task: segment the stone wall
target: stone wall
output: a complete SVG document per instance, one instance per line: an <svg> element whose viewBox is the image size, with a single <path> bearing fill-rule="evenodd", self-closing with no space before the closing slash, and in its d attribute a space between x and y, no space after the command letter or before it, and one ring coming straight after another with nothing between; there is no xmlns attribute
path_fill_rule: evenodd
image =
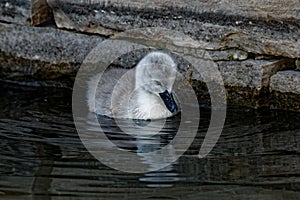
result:
<svg viewBox="0 0 300 200"><path fill-rule="evenodd" d="M212 60L216 63L225 83L229 103L257 107L261 106L281 109L300 110L300 104L298 100L300 96L300 61L300 2L296 0L241 1L233 0L213 1L199 0L159 0L155 1L135 0L81 0L18 0L14 1L6 0L0 0L0 76L1 80L16 82L25 84L30 83L46 86L54 86L71 87L76 73L85 56L98 44L104 40L117 34L133 29L147 27L160 27L180 32L191 37L197 44L191 43L189 47L196 49L202 44L201 48L208 52ZM201 98L205 96L205 85L201 80L194 77L194 87ZM142 32L135 32L135 34L123 36L129 40L134 40L149 36ZM173 45L175 39L169 36L169 40L164 41L166 46ZM151 40L147 42L157 48L161 47Z"/></svg>

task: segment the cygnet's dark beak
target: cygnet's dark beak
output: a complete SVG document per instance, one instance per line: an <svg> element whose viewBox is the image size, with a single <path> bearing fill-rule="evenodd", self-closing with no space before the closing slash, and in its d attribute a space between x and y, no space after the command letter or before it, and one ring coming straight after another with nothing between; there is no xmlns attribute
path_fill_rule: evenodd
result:
<svg viewBox="0 0 300 200"><path fill-rule="evenodd" d="M169 93L167 90L162 93L159 93L159 94L162 99L168 110L172 113L176 112L178 109L177 105L173 97L172 93Z"/></svg>

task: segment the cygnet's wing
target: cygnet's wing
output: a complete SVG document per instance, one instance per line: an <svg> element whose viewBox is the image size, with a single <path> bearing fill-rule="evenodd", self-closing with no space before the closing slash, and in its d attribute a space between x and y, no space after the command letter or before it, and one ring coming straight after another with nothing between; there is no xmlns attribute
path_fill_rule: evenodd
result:
<svg viewBox="0 0 300 200"><path fill-rule="evenodd" d="M100 74L96 74L96 75L92 77L88 83L88 89L87 98L89 110L96 113L100 115L104 115L110 117L112 117L111 104L112 92L113 92L116 85L120 79L124 74L129 71L129 69L119 68L108 68L102 75L100 79ZM119 91L126 91L126 87L131 87L131 84L126 84L127 83L123 84ZM133 81L132 80L128 82L130 83Z"/></svg>
<svg viewBox="0 0 300 200"><path fill-rule="evenodd" d="M128 104L132 103L137 104L137 99L133 96L132 96L135 86L135 69L130 69L132 70L127 70L127 71L118 81L112 93L111 106L112 113L114 118L132 118L130 108L129 110L130 105ZM129 100L133 97L133 102Z"/></svg>

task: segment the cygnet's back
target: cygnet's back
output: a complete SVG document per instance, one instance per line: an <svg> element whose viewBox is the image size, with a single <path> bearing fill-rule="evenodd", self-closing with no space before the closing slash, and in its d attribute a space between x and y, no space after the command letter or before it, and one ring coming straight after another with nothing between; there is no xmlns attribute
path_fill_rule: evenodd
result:
<svg viewBox="0 0 300 200"><path fill-rule="evenodd" d="M89 87L87 96L89 109L97 114L115 118L151 119L165 118L171 116L177 112L178 108L172 94L172 89L176 76L176 65L172 58L168 54L161 52L151 52L142 59L134 69L114 68L107 69L100 79L99 74L92 77L88 84Z"/></svg>

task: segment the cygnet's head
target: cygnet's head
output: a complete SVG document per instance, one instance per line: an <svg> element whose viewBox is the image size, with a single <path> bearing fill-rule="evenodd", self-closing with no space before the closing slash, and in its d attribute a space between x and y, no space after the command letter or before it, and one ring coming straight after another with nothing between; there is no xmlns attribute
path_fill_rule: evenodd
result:
<svg viewBox="0 0 300 200"><path fill-rule="evenodd" d="M172 94L172 88L176 78L177 66L173 60L168 54L161 52L151 52L144 57L138 64L136 68L136 76L135 89L140 88L149 93L157 96L162 99L164 103L168 110L172 113L177 112L178 108Z"/></svg>

